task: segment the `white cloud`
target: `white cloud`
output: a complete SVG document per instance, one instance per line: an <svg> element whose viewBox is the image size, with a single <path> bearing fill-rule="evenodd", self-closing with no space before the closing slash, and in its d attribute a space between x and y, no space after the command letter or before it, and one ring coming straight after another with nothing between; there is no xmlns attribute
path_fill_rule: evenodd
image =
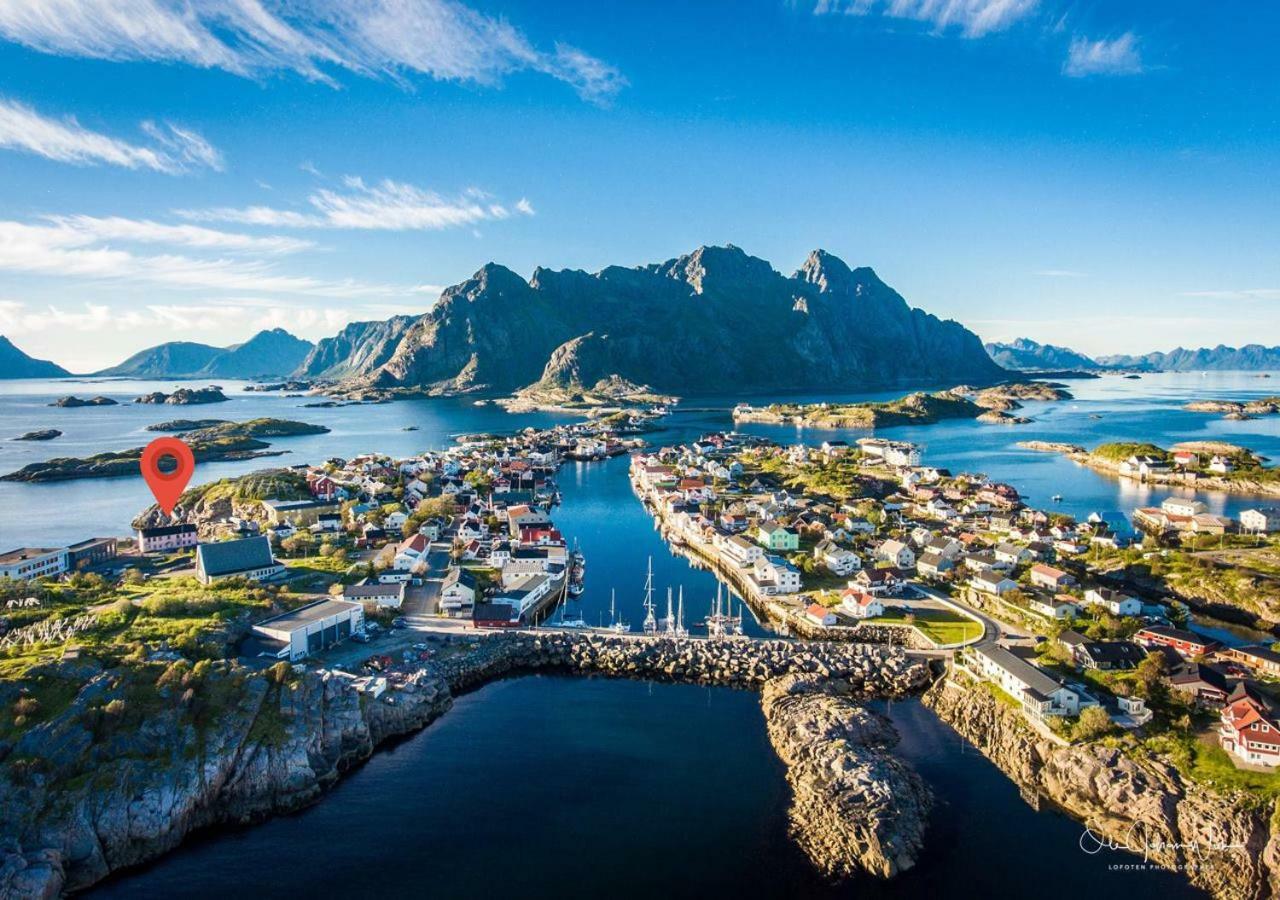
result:
<svg viewBox="0 0 1280 900"><path fill-rule="evenodd" d="M1087 273L1073 270L1058 269L1037 270L1034 274L1041 277L1058 278L1080 278L1087 277Z"/></svg>
<svg viewBox="0 0 1280 900"><path fill-rule="evenodd" d="M429 304L348 303L337 307L321 307L310 301L295 303L273 299L234 297L183 304L144 304L89 302L71 305L26 303L14 300L0 300L0 332L17 340L24 350L42 358L54 358L73 371L94 371L115 363L142 348L165 340L188 339L220 346L241 342L262 329L282 327L298 336L314 340L331 336L350 322L383 319L393 315L421 315Z"/></svg>
<svg viewBox="0 0 1280 900"><path fill-rule="evenodd" d="M72 116L59 120L44 116L31 107L13 100L0 98L0 148L29 152L52 160L81 165L107 164L132 169L148 169L169 174L179 174L201 168L221 170L223 166L222 155L200 135L188 129L168 123L143 122L142 129L155 142L151 147L133 143L84 128Z"/></svg>
<svg viewBox="0 0 1280 900"><path fill-rule="evenodd" d="M930 24L939 32L955 29L966 37L976 38L1004 30L1034 12L1038 5L1038 0L817 0L813 10L818 15L839 14L859 16L877 14L892 18L913 20Z"/></svg>
<svg viewBox="0 0 1280 900"><path fill-rule="evenodd" d="M63 224L36 225L0 219L0 271L4 272L79 278L117 280L191 288L345 297L400 294L404 289L350 280L332 280L280 273L267 261L193 257L173 254L142 255L101 244L101 236ZM199 239L184 235L178 243Z"/></svg>
<svg viewBox="0 0 1280 900"><path fill-rule="evenodd" d="M0 36L44 52L121 61L136 60L173 61L250 76L287 69L313 80L334 83L334 70L401 82L410 74L490 85L517 71L536 71L570 84L584 99L605 101L627 84L616 68L569 45L557 44L550 52L536 48L520 30L502 19L482 14L454 0L0 0Z"/></svg>
<svg viewBox="0 0 1280 900"><path fill-rule="evenodd" d="M47 216L46 220L67 232L67 239L83 246L108 241L156 243L200 249L251 253L280 254L296 252L314 247L313 242L285 236L260 236L222 231L186 224L173 225L147 220L137 220L120 217L95 217L83 215Z"/></svg>
<svg viewBox="0 0 1280 900"><path fill-rule="evenodd" d="M309 212L263 206L178 210L177 214L194 221L222 222L256 226L298 228L329 228L363 230L438 230L509 218L513 211L476 188L451 198L407 183L385 179L371 186L356 176L347 176L342 182L345 190L318 189L308 196ZM523 198L515 204L514 210L524 215L533 215L532 205Z"/></svg>
<svg viewBox="0 0 1280 900"><path fill-rule="evenodd" d="M1092 41L1080 36L1072 38L1062 72L1071 77L1084 77L1092 75L1117 75L1138 74L1144 71L1137 40L1131 31L1116 38Z"/></svg>

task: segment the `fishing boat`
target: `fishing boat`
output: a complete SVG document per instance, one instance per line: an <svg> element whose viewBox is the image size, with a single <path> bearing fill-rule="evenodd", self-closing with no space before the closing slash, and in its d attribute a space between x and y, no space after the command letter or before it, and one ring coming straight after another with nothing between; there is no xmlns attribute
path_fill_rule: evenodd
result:
<svg viewBox="0 0 1280 900"><path fill-rule="evenodd" d="M1051 497L1052 502L1062 502L1064 498L1061 494L1056 494Z"/></svg>

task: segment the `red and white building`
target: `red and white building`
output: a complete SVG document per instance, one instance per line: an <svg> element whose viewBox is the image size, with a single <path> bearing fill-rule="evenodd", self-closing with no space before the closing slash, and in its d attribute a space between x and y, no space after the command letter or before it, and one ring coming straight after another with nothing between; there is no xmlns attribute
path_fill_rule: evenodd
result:
<svg viewBox="0 0 1280 900"><path fill-rule="evenodd" d="M1185 658L1200 656L1220 647L1219 642L1192 632L1167 626L1150 626L1141 629L1134 635L1134 642L1148 648L1169 647Z"/></svg>
<svg viewBox="0 0 1280 900"><path fill-rule="evenodd" d="M1253 696L1247 689L1237 688L1222 710L1220 719L1219 736L1221 747L1235 759L1247 764L1274 767L1280 764L1280 727L1270 709L1263 701Z"/></svg>

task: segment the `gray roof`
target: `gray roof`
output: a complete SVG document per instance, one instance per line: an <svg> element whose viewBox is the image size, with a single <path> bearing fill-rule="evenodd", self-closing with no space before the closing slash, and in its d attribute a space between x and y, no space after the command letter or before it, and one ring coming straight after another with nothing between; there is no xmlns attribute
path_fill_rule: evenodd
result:
<svg viewBox="0 0 1280 900"><path fill-rule="evenodd" d="M349 613L361 607L358 603L330 598L319 600L296 609L264 620L255 624L272 630L292 632L309 624L338 614Z"/></svg>
<svg viewBox="0 0 1280 900"><path fill-rule="evenodd" d="M227 575L250 570L270 567L275 563L267 537L259 536L238 540L225 542L202 544L197 547L197 564L207 576Z"/></svg>
<svg viewBox="0 0 1280 900"><path fill-rule="evenodd" d="M405 592L405 584L401 582L388 584L378 583L370 583L345 586L341 595L346 599L351 600L391 596L403 596Z"/></svg>
<svg viewBox="0 0 1280 900"><path fill-rule="evenodd" d="M1060 683L1042 670L1034 666L1002 647L994 646L977 646L977 652L1021 682L1030 690L1046 696L1051 695L1062 687Z"/></svg>

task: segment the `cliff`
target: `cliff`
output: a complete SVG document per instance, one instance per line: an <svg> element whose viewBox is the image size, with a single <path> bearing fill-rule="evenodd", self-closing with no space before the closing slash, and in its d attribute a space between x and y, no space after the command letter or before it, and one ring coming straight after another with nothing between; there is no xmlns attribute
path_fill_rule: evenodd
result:
<svg viewBox="0 0 1280 900"><path fill-rule="evenodd" d="M978 338L956 322L942 320L912 307L869 268L852 269L834 256L818 250L790 278L735 247L705 247L667 262L631 269L613 266L597 272L536 270L529 282L502 266L490 262L469 279L445 290L436 306L405 328L389 357L385 350L400 328L372 329L317 348L315 363L300 374L335 373L346 376L345 388L429 393L511 393L533 384L589 388L615 379L669 395L816 388L835 391L878 385L948 381L993 382L1005 374L986 354Z"/></svg>
<svg viewBox="0 0 1280 900"><path fill-rule="evenodd" d="M1018 711L1003 704L981 688L951 678L939 680L924 696L923 702L1027 792L1041 794L1103 839L1114 841L1157 864L1183 872L1192 883L1225 900L1255 900L1274 895L1280 883L1280 835L1272 834L1272 806L1246 793L1221 794L1184 778L1174 766L1152 755L1138 758L1102 744L1061 745L1032 731Z"/></svg>
<svg viewBox="0 0 1280 900"><path fill-rule="evenodd" d="M841 679L849 697L898 696L921 689L928 669L896 649L777 641L710 642L580 634L496 634L480 640L433 638L435 659L400 671L399 681L378 698L359 692L350 677L328 672L298 672L285 664L255 672L230 663L167 663L161 657L108 669L90 659L27 671L22 683L0 682L0 703L9 708L25 686L40 687L51 680L75 686L62 707L15 737L0 735L0 897L49 897L90 886L113 871L143 862L178 846L194 830L219 824L248 822L310 804L383 741L421 728L450 708L453 693L509 674L543 670L760 688L782 675ZM837 754L842 737L828 726L826 757L849 773L838 796L860 791L866 802L841 801L850 815L873 811L872 820L847 822L848 834L867 835L871 853L884 852L883 875L904 867L913 844L909 825L892 823L889 802L912 776L882 756L893 739L874 718L841 733L866 738L847 765Z"/></svg>

